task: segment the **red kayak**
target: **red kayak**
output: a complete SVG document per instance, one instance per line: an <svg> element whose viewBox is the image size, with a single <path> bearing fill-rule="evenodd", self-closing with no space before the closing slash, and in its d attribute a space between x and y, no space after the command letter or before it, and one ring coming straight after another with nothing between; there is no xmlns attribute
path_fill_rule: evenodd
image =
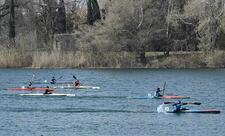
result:
<svg viewBox="0 0 225 136"><path fill-rule="evenodd" d="M55 90L52 88L48 88L44 87L46 88L42 87L30 87L32 88L26 87L23 87L19 88L9 88L6 90L19 91L46 91L47 89L50 90Z"/></svg>
<svg viewBox="0 0 225 136"><path fill-rule="evenodd" d="M178 96L174 95L173 97L173 95L169 96L170 95L163 95L165 96L156 97L154 98L163 99L189 99L191 97L187 96Z"/></svg>
<svg viewBox="0 0 225 136"><path fill-rule="evenodd" d="M154 96L149 93L147 96L143 96L133 97L128 97L126 98L133 99L189 99L190 97L189 96L185 96L171 95L166 95L158 97Z"/></svg>

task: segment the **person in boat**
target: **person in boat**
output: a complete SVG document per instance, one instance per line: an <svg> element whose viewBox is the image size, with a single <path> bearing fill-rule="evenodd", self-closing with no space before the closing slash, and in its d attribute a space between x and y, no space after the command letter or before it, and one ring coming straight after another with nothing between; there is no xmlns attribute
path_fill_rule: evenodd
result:
<svg viewBox="0 0 225 136"><path fill-rule="evenodd" d="M155 93L155 97L157 97L164 96L160 93L161 91L159 87L158 87Z"/></svg>
<svg viewBox="0 0 225 136"><path fill-rule="evenodd" d="M53 84L57 83L56 82L56 80L54 76L53 76L50 83Z"/></svg>
<svg viewBox="0 0 225 136"><path fill-rule="evenodd" d="M182 103L181 100L177 100L179 101L173 104L174 105L171 105L175 107L174 112L179 112L183 110L189 110L187 108L183 108L182 106L188 104L186 103Z"/></svg>
<svg viewBox="0 0 225 136"><path fill-rule="evenodd" d="M45 94L52 94L53 92L53 90L49 89L49 86L45 87L47 88L44 93Z"/></svg>
<svg viewBox="0 0 225 136"><path fill-rule="evenodd" d="M32 88L32 82L29 82L27 89L28 88Z"/></svg>
<svg viewBox="0 0 225 136"><path fill-rule="evenodd" d="M77 78L76 81L74 83L75 87L80 86L81 85L79 80Z"/></svg>

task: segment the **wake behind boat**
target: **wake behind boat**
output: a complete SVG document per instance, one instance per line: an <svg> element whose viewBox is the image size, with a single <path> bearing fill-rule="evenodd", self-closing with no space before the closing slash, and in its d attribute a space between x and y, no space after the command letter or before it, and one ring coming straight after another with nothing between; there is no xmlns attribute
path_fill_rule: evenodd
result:
<svg viewBox="0 0 225 136"><path fill-rule="evenodd" d="M48 94L44 94L38 93L40 94L18 94L21 96L68 96L73 97L77 95L74 94L66 94L56 93Z"/></svg>

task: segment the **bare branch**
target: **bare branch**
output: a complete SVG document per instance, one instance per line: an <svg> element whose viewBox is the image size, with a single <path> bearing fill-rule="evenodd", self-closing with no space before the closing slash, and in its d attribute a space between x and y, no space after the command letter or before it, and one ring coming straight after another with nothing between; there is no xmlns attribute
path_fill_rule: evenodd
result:
<svg viewBox="0 0 225 136"><path fill-rule="evenodd" d="M144 20L144 16L143 7L143 0L141 2L140 10L139 8L140 12L140 15L139 15L141 19L137 27L138 30L141 26Z"/></svg>
<svg viewBox="0 0 225 136"><path fill-rule="evenodd" d="M0 14L0 18L1 18L9 14L9 11L6 12L2 14Z"/></svg>

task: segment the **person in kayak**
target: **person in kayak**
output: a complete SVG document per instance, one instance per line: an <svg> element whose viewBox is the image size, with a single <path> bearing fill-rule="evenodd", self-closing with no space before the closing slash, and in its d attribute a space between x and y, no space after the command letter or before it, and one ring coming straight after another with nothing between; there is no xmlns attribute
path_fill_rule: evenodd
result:
<svg viewBox="0 0 225 136"><path fill-rule="evenodd" d="M28 88L32 88L32 82L29 82L27 89Z"/></svg>
<svg viewBox="0 0 225 136"><path fill-rule="evenodd" d="M157 88L156 92L155 93L155 97L157 97L164 96L159 92L161 92L160 88Z"/></svg>
<svg viewBox="0 0 225 136"><path fill-rule="evenodd" d="M45 94L52 94L53 92L53 90L49 89L49 86L45 87L47 88L44 93Z"/></svg>
<svg viewBox="0 0 225 136"><path fill-rule="evenodd" d="M171 106L174 106L175 108L174 112L179 112L183 110L189 110L186 108L182 108L183 105L187 105L187 103L182 103L181 100L177 100L179 101L175 103Z"/></svg>
<svg viewBox="0 0 225 136"><path fill-rule="evenodd" d="M79 80L77 78L76 81L74 83L75 87L80 86L81 85Z"/></svg>
<svg viewBox="0 0 225 136"><path fill-rule="evenodd" d="M50 83L53 84L57 83L56 82L56 80L54 76L53 76Z"/></svg>

